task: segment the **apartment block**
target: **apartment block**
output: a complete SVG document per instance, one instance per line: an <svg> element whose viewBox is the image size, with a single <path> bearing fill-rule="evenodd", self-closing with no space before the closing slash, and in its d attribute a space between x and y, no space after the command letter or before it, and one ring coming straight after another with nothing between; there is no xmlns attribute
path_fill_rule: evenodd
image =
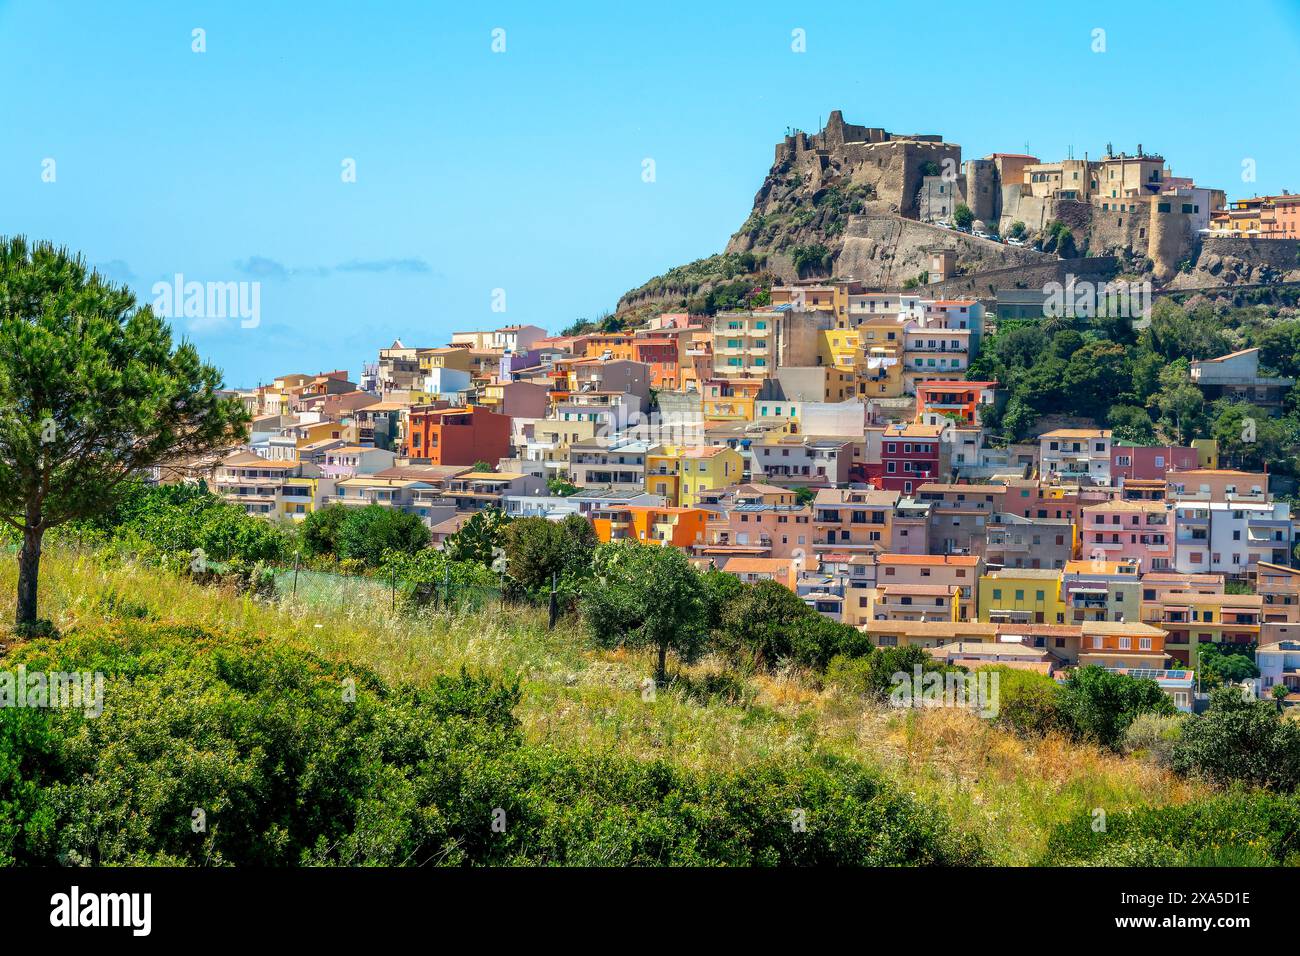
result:
<svg viewBox="0 0 1300 956"><path fill-rule="evenodd" d="M1064 481L1085 482L1098 485L1110 485L1112 433L1108 430L1096 429L1057 429L1040 435L1040 474L1045 478L1054 478Z"/></svg>

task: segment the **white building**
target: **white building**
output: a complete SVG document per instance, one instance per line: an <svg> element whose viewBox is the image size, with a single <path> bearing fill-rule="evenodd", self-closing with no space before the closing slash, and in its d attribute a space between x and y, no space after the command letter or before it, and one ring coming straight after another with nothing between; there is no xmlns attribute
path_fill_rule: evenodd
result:
<svg viewBox="0 0 1300 956"><path fill-rule="evenodd" d="M1175 545L1174 568L1181 573L1219 573L1238 576L1247 574L1261 561L1289 566L1291 553L1297 539L1289 505L1285 502L1232 502L1179 500L1175 508Z"/></svg>
<svg viewBox="0 0 1300 956"><path fill-rule="evenodd" d="M1054 476L1065 482L1080 481L1100 485L1110 485L1110 473L1112 434L1109 430L1093 429L1057 429L1040 435L1040 475L1046 479Z"/></svg>
<svg viewBox="0 0 1300 956"><path fill-rule="evenodd" d="M470 387L471 377L469 371L445 367L432 367L421 381L420 387L423 391L438 398L450 400Z"/></svg>
<svg viewBox="0 0 1300 956"><path fill-rule="evenodd" d="M1278 684L1283 684L1292 692L1300 690L1300 640L1283 640L1278 642L1260 646L1256 653L1256 662L1259 669L1262 695L1266 698L1271 696L1271 688Z"/></svg>

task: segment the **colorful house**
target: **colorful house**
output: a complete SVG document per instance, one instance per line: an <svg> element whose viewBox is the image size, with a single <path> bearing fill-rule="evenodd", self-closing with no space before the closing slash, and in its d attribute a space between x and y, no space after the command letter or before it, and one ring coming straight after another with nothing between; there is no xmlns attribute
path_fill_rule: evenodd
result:
<svg viewBox="0 0 1300 956"><path fill-rule="evenodd" d="M899 423L886 427L881 438L882 485L884 489L911 495L920 485L938 480L945 463L945 444L941 438L948 425L924 425Z"/></svg>
<svg viewBox="0 0 1300 956"><path fill-rule="evenodd" d="M949 381L923 382L918 381L915 386L916 396L916 422L924 424L937 424L939 418L951 418L962 424L977 425L981 424L981 410L992 407L998 383L994 382L969 381L957 382Z"/></svg>
<svg viewBox="0 0 1300 956"><path fill-rule="evenodd" d="M1020 568L991 571L982 576L979 581L978 615L981 621L1005 623L1065 624L1066 609L1061 597L1061 572L1056 570Z"/></svg>
<svg viewBox="0 0 1300 956"><path fill-rule="evenodd" d="M589 516L600 542L628 540L669 545L680 548L690 548L705 541L708 512L702 509L690 507L654 507L625 505L594 509Z"/></svg>
<svg viewBox="0 0 1300 956"><path fill-rule="evenodd" d="M511 418L478 407L434 408L416 407L411 408L408 419L403 453L407 458L425 460L434 465L472 465L481 460L494 465L501 459L511 456Z"/></svg>
<svg viewBox="0 0 1300 956"><path fill-rule="evenodd" d="M1172 657L1194 669L1199 668L1199 644L1210 643L1225 645L1228 652L1258 643L1263 602L1260 595L1224 594L1210 594L1190 592L1172 592L1157 590L1154 600L1147 600L1145 592L1141 610L1141 622L1159 627L1167 632L1165 648Z"/></svg>
<svg viewBox="0 0 1300 956"><path fill-rule="evenodd" d="M646 492L661 495L672 504L684 507L691 507L697 504L704 492L728 487L740 482L743 472L743 459L739 453L727 446L685 446L663 445L647 453L645 486Z"/></svg>
<svg viewBox="0 0 1300 956"><path fill-rule="evenodd" d="M1085 506L1082 510L1080 547L1083 557L1104 561L1137 561L1142 571L1162 571L1172 568L1174 556L1174 512L1171 504L1160 500L1114 500Z"/></svg>

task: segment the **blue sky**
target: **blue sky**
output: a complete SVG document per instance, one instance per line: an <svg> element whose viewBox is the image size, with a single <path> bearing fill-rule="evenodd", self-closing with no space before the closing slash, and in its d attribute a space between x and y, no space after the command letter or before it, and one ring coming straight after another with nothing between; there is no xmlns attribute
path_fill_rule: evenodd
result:
<svg viewBox="0 0 1300 956"><path fill-rule="evenodd" d="M1028 148L1043 158L1144 146L1164 154L1175 172L1238 195L1300 189L1300 132L1294 98L1300 71L1300 0L1224 3L829 3L806 10L793 3L455 4L436 2L123 2L0 0L0 233L47 238L78 250L149 302L158 280L261 281L260 323L175 321L234 385L252 385L283 372L359 367L396 336L411 344L441 344L454 330L520 322L557 328L613 308L619 294L672 266L717 252L746 216L779 139L790 126L811 130L836 107L853 123L944 135L970 156ZM1240 181L1245 158L1256 160L1257 182ZM505 29L505 53L491 52L493 28ZM505 289L506 313L492 312L493 289ZM790 49L794 29L806 31L806 53ZM205 30L206 53L192 52L193 29ZM1096 28L1106 30L1106 52L1091 51ZM341 181L346 158L356 162L356 183ZM655 182L641 179L645 158L655 160ZM45 159L55 160L55 181L42 181Z"/></svg>

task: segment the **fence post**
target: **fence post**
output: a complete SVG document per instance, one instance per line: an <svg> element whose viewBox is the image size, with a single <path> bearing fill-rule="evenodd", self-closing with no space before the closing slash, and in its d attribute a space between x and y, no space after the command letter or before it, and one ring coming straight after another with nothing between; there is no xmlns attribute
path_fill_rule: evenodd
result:
<svg viewBox="0 0 1300 956"><path fill-rule="evenodd" d="M293 594L296 596L300 558L300 552L295 551L294 577L293 580Z"/></svg>
<svg viewBox="0 0 1300 956"><path fill-rule="evenodd" d="M549 629L553 630L557 622L558 616L557 574L557 573L553 570L549 603Z"/></svg>

